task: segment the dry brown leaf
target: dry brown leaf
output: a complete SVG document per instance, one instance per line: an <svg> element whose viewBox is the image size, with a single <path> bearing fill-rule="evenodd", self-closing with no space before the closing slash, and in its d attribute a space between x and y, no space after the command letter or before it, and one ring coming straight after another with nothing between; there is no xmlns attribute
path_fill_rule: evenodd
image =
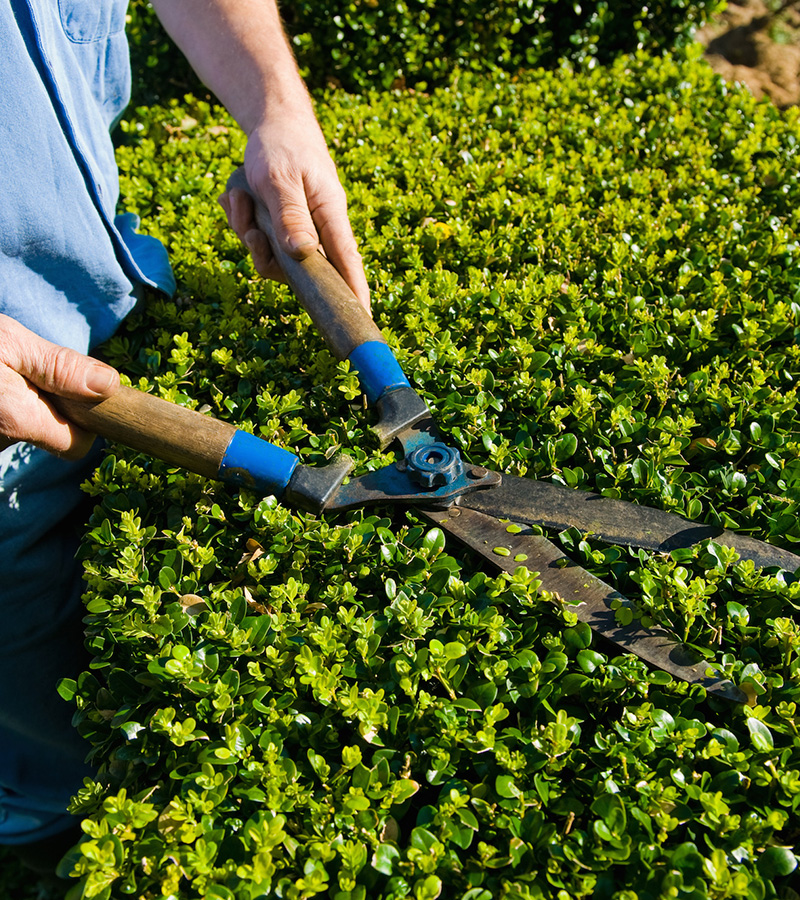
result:
<svg viewBox="0 0 800 900"><path fill-rule="evenodd" d="M209 608L206 601L198 595L189 593L183 595L179 598L179 602L184 611L187 615L194 616L198 615Z"/></svg>
<svg viewBox="0 0 800 900"><path fill-rule="evenodd" d="M270 611L265 605L255 599L247 586L243 587L243 594L248 605L252 610L260 614L266 614Z"/></svg>
<svg viewBox="0 0 800 900"><path fill-rule="evenodd" d="M717 442L708 437L693 439L684 452L685 458L690 459L702 450L713 449L717 447Z"/></svg>
<svg viewBox="0 0 800 900"><path fill-rule="evenodd" d="M381 842L398 842L400 834L399 824L395 818L391 816L387 818L380 836Z"/></svg>

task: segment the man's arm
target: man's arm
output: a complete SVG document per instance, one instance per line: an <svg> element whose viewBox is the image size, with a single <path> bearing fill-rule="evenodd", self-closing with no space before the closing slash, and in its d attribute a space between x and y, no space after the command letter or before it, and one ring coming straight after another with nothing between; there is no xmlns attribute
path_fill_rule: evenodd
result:
<svg viewBox="0 0 800 900"><path fill-rule="evenodd" d="M78 352L52 343L38 336L8 316L0 315L0 450L20 441L27 441L65 458L76 459L86 455L95 437L76 426L57 413L46 397L40 391L82 401L100 401L112 395L119 385L119 376L115 369Z"/></svg>
<svg viewBox="0 0 800 900"><path fill-rule="evenodd" d="M161 21L205 84L217 95L248 136L244 167L250 184L269 208L279 238L290 255L301 260L317 250L318 243L368 310L370 293L347 214L346 198L282 27L275 0L152 0ZM255 226L251 200L243 192L235 191L221 199L230 223L249 248L258 270L270 277L280 277L265 236Z"/></svg>

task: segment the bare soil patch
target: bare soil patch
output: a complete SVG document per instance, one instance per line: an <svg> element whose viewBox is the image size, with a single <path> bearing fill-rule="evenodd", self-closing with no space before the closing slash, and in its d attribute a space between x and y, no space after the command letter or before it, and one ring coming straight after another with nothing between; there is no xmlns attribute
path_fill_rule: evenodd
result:
<svg viewBox="0 0 800 900"><path fill-rule="evenodd" d="M706 58L714 70L727 80L742 82L759 98L766 96L782 109L800 103L800 1L768 5L761 0L738 0L730 3L717 20L699 31L697 37L706 48Z"/></svg>

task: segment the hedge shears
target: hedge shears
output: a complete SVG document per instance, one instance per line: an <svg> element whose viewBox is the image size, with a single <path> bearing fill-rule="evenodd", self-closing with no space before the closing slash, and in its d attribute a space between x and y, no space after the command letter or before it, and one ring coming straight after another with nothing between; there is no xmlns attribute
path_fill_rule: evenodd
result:
<svg viewBox="0 0 800 900"><path fill-rule="evenodd" d="M281 502L323 515L370 505L408 506L480 555L500 571L512 573L521 565L537 573L542 587L597 632L621 648L687 682L701 684L709 693L737 702L747 702L746 694L663 628L649 627L616 615L618 609L631 603L619 592L572 561L553 543L532 528L575 529L605 542L665 553L710 539L736 549L742 559L792 572L800 568L800 557L772 545L713 526L696 523L670 513L547 483L499 473L469 463L443 438L426 403L412 387L374 321L321 251L300 262L280 250L267 209L256 201L256 221L268 237L289 284L337 359L350 361L368 401L376 406L380 419L373 429L382 448L395 441L401 451L399 460L377 471L351 478L352 461L345 455L322 467L304 466L295 454L232 425L125 386L111 398L93 405L61 400L57 404L70 419L90 431L196 473L278 498ZM249 190L242 168L228 181L228 187Z"/></svg>

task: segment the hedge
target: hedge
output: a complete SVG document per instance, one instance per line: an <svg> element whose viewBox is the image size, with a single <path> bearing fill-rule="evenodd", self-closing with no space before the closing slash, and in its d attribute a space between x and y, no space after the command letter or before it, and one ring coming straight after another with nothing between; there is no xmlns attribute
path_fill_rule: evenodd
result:
<svg viewBox="0 0 800 900"><path fill-rule="evenodd" d="M395 84L441 83L455 67L484 72L497 68L509 72L536 66L551 66L564 58L574 62L608 62L620 53L642 49L653 51L685 46L695 27L723 6L718 0L659 0L654 4L633 0L617 0L581 3L564 0L514 0L500 3L483 0L457 0L445 4L439 0L401 0L390 5L371 0L296 0L281 7L303 71L316 85L333 79L348 90L361 90L371 86L389 87Z"/></svg>
<svg viewBox="0 0 800 900"><path fill-rule="evenodd" d="M259 898L637 898L774 898L796 869L800 793L798 581L786 574L757 571L718 545L658 556L603 545L580 533L552 535L576 559L630 595L643 622L660 622L716 660L754 698L748 707L725 704L607 645L537 591L535 572L498 577L411 512L377 508L323 519L184 473L122 447L111 447L87 490L98 502L83 548L91 670L60 686L100 773L73 800L86 837L65 865L78 880L71 897L248 900ZM463 73L437 92L322 95L317 110L347 187L380 325L451 439L472 463L662 507L792 547L800 540L797 382L800 371L798 120L721 83L702 62L637 54L577 75L567 68L487 79ZM226 116L203 101L137 111L121 125L122 202L169 244L180 288L174 301L154 296L105 351L135 386L235 422L319 465L342 449L365 471L393 458L373 447L354 375L330 356L288 290L257 278L214 200L243 150L243 137Z"/></svg>
<svg viewBox="0 0 800 900"><path fill-rule="evenodd" d="M722 0L657 0L652 4L634 0L603 0L578 4L568 0L516 0L500 3L487 0L397 0L389 4L371 0L295 0L280 6L302 72L310 88L321 88L334 83L352 92L400 85L424 87L444 84L455 69L514 72L535 66L552 66L563 59L582 64L610 62L617 54L638 50L659 51L681 48L691 41L693 30L721 8ZM134 64L134 97L136 103L161 102L200 87L198 81L162 29L147 0L132 0L128 26Z"/></svg>

